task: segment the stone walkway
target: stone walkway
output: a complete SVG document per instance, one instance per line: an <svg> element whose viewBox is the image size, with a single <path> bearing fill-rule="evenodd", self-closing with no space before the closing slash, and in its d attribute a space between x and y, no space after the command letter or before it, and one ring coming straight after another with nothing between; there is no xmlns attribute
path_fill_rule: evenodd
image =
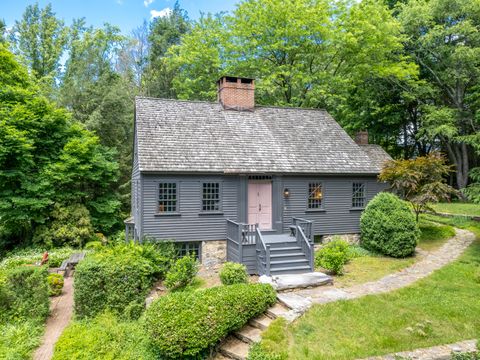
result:
<svg viewBox="0 0 480 360"><path fill-rule="evenodd" d="M379 280L349 287L341 289L333 287L320 287L295 291L295 294L299 295L314 303L326 303L341 300L352 299L367 295L384 293L404 287L430 275L434 271L439 269L458 258L463 252L475 239L475 235L470 231L459 229L455 229L456 235L442 246L438 249L430 252L424 252L422 259L411 266L393 274L386 276Z"/></svg>
<svg viewBox="0 0 480 360"><path fill-rule="evenodd" d="M72 317L73 311L73 277L68 277L64 279L64 285L62 294L57 297L52 297L50 305L50 315L47 320L45 332L40 346L36 351L33 357L34 360L49 360L52 358L55 344L65 328L69 323Z"/></svg>
<svg viewBox="0 0 480 360"><path fill-rule="evenodd" d="M450 360L453 353L468 353L477 351L477 340L468 340L453 344L443 345L413 350L411 351L399 352L382 356L370 357L363 360L396 360L400 359L417 360Z"/></svg>

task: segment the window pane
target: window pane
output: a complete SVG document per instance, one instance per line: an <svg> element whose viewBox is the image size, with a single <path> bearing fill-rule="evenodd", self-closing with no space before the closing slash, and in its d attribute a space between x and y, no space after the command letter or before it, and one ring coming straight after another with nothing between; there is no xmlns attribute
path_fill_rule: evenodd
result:
<svg viewBox="0 0 480 360"><path fill-rule="evenodd" d="M202 198L202 211L220 211L220 183L203 183Z"/></svg>
<svg viewBox="0 0 480 360"><path fill-rule="evenodd" d="M365 205L365 183L355 182L354 182L352 186L352 207L355 208L363 208Z"/></svg>
<svg viewBox="0 0 480 360"><path fill-rule="evenodd" d="M322 201L323 197L322 184L320 183L309 183L308 202L308 208L311 209L318 209L322 207Z"/></svg>
<svg viewBox="0 0 480 360"><path fill-rule="evenodd" d="M176 204L177 200L176 189L176 183L159 183L158 212L176 212L177 209Z"/></svg>
<svg viewBox="0 0 480 360"><path fill-rule="evenodd" d="M200 261L200 242L184 242L182 243L176 243L177 254L178 258L185 257L183 256L190 255L194 255L196 259Z"/></svg>

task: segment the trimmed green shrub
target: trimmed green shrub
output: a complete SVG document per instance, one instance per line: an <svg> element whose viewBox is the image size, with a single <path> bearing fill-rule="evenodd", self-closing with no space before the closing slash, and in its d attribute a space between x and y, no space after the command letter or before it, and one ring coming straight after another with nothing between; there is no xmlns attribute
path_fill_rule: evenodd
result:
<svg viewBox="0 0 480 360"><path fill-rule="evenodd" d="M104 313L93 319L72 322L64 331L55 345L53 360L77 359L78 360L102 360L106 359L125 360L153 360L157 358L149 350L148 340L141 325L138 321L121 321L110 313Z"/></svg>
<svg viewBox="0 0 480 360"><path fill-rule="evenodd" d="M315 253L315 265L323 268L330 271L334 274L342 274L344 265L347 263L350 258L350 253L349 244L345 241L338 237L335 237L332 241L327 244L322 248Z"/></svg>
<svg viewBox="0 0 480 360"><path fill-rule="evenodd" d="M243 264L231 262L226 262L223 266L221 270L219 275L221 281L223 285L229 285L243 283L245 284L248 283L248 276L246 266Z"/></svg>
<svg viewBox="0 0 480 360"><path fill-rule="evenodd" d="M139 245L129 244L127 245L117 245L98 252L91 255L77 265L74 281L74 290L75 312L78 318L91 317L97 315L105 310L109 310L116 314L124 315L129 318L140 313L139 309L143 309L145 297L154 281L162 276L170 261L167 257L169 253L163 254L161 249L151 244Z"/></svg>
<svg viewBox="0 0 480 360"><path fill-rule="evenodd" d="M48 316L49 310L49 300L47 278L48 273L46 267L21 266L5 271L2 277L1 284L0 320L4 321L10 319L23 320L42 321Z"/></svg>
<svg viewBox="0 0 480 360"><path fill-rule="evenodd" d="M52 296L56 296L61 295L64 284L64 277L60 274L54 273L52 273L48 275L47 280L49 288L49 295Z"/></svg>
<svg viewBox="0 0 480 360"><path fill-rule="evenodd" d="M192 283L198 271L198 263L196 260L194 255L188 255L181 258L177 259L170 269L167 273L165 279L164 284L168 289L172 290L179 289L183 288Z"/></svg>
<svg viewBox="0 0 480 360"><path fill-rule="evenodd" d="M413 254L417 245L420 235L420 231L414 215L407 203L390 193L379 193L370 201L362 215L360 220L361 234L361 246L369 250L393 257L400 258L409 256Z"/></svg>
<svg viewBox="0 0 480 360"><path fill-rule="evenodd" d="M276 301L276 294L272 287L266 284L236 284L234 285L217 287L191 292L179 292L171 293L154 301L150 307L146 310L144 326L145 330L149 336L152 346L158 351L160 356L172 358L198 357L206 352L229 333L240 328L253 318L261 314Z"/></svg>

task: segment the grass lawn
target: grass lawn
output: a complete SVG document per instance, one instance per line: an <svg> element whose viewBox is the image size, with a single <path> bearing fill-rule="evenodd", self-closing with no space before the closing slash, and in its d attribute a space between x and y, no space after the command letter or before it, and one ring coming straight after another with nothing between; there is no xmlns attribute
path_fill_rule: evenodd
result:
<svg viewBox="0 0 480 360"><path fill-rule="evenodd" d="M286 348L284 358L293 359L352 359L454 342L480 336L480 251L480 224L469 221L450 219L431 218L448 224L467 228L476 232L477 240L458 260L411 286L386 294L369 296L349 301L340 301L324 305L316 305L295 323L284 327L283 331L279 333L277 328L277 334L267 334L267 338L277 336L276 344L271 350Z"/></svg>
<svg viewBox="0 0 480 360"><path fill-rule="evenodd" d="M419 224L421 232L421 235L418 247L424 250L429 251L435 250L445 243L449 239L455 235L455 231L452 226L443 224L441 225L425 220L422 217Z"/></svg>
<svg viewBox="0 0 480 360"><path fill-rule="evenodd" d="M338 287L348 287L353 285L367 282L377 280L387 275L403 269L409 266L415 262L415 257L412 257L404 259L397 259L384 256L369 255L352 259L349 263L345 265L344 271L344 275L334 277L334 284Z"/></svg>
<svg viewBox="0 0 480 360"><path fill-rule="evenodd" d="M435 211L444 213L475 216L480 216L480 205L476 204L468 203L454 202L452 203L440 203L432 205Z"/></svg>
<svg viewBox="0 0 480 360"><path fill-rule="evenodd" d="M340 276L335 276L334 282L337 287L346 287L358 284L377 280L387 275L403 269L411 265L420 258L414 257L398 259L385 256L373 254L367 255L355 258L345 265L344 271L344 275ZM449 239L456 234L452 226L444 224L440 225L423 219L420 222L421 235L419 245L422 250L431 251L436 249L442 245Z"/></svg>

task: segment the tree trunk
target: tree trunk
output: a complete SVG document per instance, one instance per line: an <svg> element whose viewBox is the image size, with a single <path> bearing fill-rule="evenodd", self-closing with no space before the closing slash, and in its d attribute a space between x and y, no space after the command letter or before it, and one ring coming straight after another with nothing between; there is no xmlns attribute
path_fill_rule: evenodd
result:
<svg viewBox="0 0 480 360"><path fill-rule="evenodd" d="M448 153L450 158L454 164L456 168L456 180L458 189L462 189L466 187L468 183L469 162L469 158L466 143L452 143L446 142Z"/></svg>

